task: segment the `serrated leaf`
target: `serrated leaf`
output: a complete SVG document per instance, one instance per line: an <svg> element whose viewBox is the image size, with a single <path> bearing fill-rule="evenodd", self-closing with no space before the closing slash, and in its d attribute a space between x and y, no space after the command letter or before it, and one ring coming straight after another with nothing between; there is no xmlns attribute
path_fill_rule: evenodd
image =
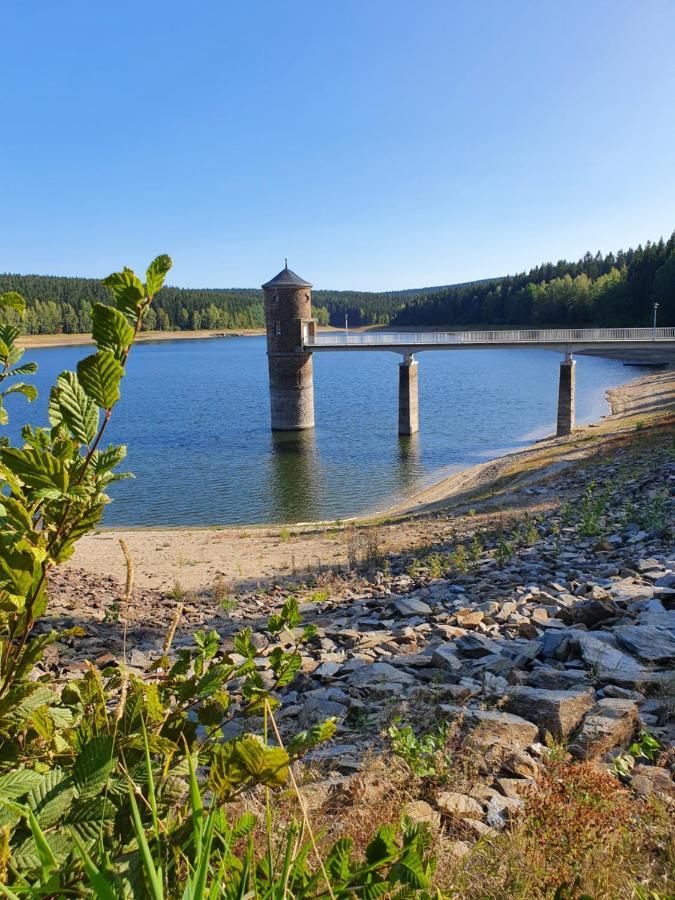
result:
<svg viewBox="0 0 675 900"><path fill-rule="evenodd" d="M13 309L21 315L23 315L25 311L25 299L17 292L11 291L0 294L0 309Z"/></svg>
<svg viewBox="0 0 675 900"><path fill-rule="evenodd" d="M134 336L134 329L124 314L114 307L105 304L97 303L92 307L92 335L99 349L108 349L119 359L132 343Z"/></svg>
<svg viewBox="0 0 675 900"><path fill-rule="evenodd" d="M52 425L57 425L63 422L77 440L88 445L94 440L98 429L99 419L98 405L85 392L76 374L71 371L65 371L57 377L56 384L51 391L49 403L49 418Z"/></svg>
<svg viewBox="0 0 675 900"><path fill-rule="evenodd" d="M73 802L75 791L73 783L64 771L60 769L54 769L44 774L41 782L32 789L28 797L28 804L42 828L48 828L63 818Z"/></svg>
<svg viewBox="0 0 675 900"><path fill-rule="evenodd" d="M103 280L103 284L110 289L114 296L117 307L126 317L135 322L142 302L145 298L145 290L141 281L131 269L125 267L122 272L113 273Z"/></svg>
<svg viewBox="0 0 675 900"><path fill-rule="evenodd" d="M314 726L310 729L294 735L287 745L287 750L290 756L297 756L315 747L319 744L328 740L334 735L336 728L336 718L331 718Z"/></svg>
<svg viewBox="0 0 675 900"><path fill-rule="evenodd" d="M260 736L252 734L245 734L235 742L235 754L241 763L244 769L253 779L255 783L263 784L269 786L281 786L286 783L288 776L289 756L283 748L268 746Z"/></svg>
<svg viewBox="0 0 675 900"><path fill-rule="evenodd" d="M11 800L19 798L30 791L42 781L42 775L32 770L23 768L0 776L0 799L5 800Z"/></svg>
<svg viewBox="0 0 675 900"><path fill-rule="evenodd" d="M108 410L119 400L119 385L125 370L110 350L102 350L80 361L77 366L77 373L79 381L86 394L102 408Z"/></svg>
<svg viewBox="0 0 675 900"><path fill-rule="evenodd" d="M114 742L112 737L108 735L99 735L91 740L83 749L78 756L73 767L73 779L78 789L80 797L85 798L94 796L102 790L116 764L116 757L114 753Z"/></svg>
<svg viewBox="0 0 675 900"><path fill-rule="evenodd" d="M14 393L21 393L27 398L29 402L33 402L37 398L38 394L37 388L33 385L20 382L12 385L3 392L3 396L7 396Z"/></svg>
<svg viewBox="0 0 675 900"><path fill-rule="evenodd" d="M69 483L69 474L64 461L57 458L47 450L37 451L30 448L19 449L13 448L3 448L0 452L0 458L3 464L26 485L30 488L39 489L54 489L61 494L66 493Z"/></svg>
<svg viewBox="0 0 675 900"><path fill-rule="evenodd" d="M161 288L167 273L172 267L173 263L171 258L167 255L160 255L155 258L146 271L146 283L147 293L149 297L153 297Z"/></svg>
<svg viewBox="0 0 675 900"><path fill-rule="evenodd" d="M39 368L36 362L27 362L10 370L8 374L12 376L21 376L35 374Z"/></svg>
<svg viewBox="0 0 675 900"><path fill-rule="evenodd" d="M233 642L234 650L239 654L249 659L255 658L256 654L256 649L251 640L252 631L250 628L246 628L235 635Z"/></svg>

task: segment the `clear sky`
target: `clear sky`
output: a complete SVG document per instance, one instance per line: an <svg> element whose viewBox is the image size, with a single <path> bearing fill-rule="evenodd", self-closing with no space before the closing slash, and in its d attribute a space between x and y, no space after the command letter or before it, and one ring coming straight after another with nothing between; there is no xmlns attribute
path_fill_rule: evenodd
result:
<svg viewBox="0 0 675 900"><path fill-rule="evenodd" d="M194 287L257 286L283 266L283 260L318 287L385 289L441 284L520 271L547 259L576 258L588 249L615 250L669 234L675 227L675 2L671 0L256 0L1 0L0 271L102 276L126 263L139 268L160 251L176 260L171 283Z"/></svg>

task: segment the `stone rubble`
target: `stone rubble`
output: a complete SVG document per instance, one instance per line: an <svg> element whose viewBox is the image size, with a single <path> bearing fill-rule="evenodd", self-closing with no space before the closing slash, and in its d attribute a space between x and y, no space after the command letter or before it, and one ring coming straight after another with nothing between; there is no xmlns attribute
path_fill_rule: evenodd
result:
<svg viewBox="0 0 675 900"><path fill-rule="evenodd" d="M357 771L366 752L388 747L387 726L396 715L425 731L447 721L465 732L467 745L479 753L483 792L473 796L449 790L436 796L435 809L417 805L413 814L462 818L474 837L504 827L522 805L522 795L535 779L548 743L563 742L574 757L609 766L614 756L629 745L639 728L647 728L664 749L655 765L639 764L630 776L636 792L674 797L675 681L675 551L673 545L673 498L675 491L675 463L671 453L657 455L626 481L625 468L633 457L621 450L592 468L564 471L565 488L581 498L589 483L616 485L620 504L666 503L656 524L629 522L622 505L612 504L602 517L600 533L585 535L579 525L567 523L558 508L541 515L532 541L500 560L499 537L484 536L480 553L464 570L433 578L422 562L413 570L407 557L392 559L390 571L375 573L368 582L323 601L300 604L304 624L316 625L316 635L302 649L304 666L292 684L279 693L278 723L288 733L334 716L339 724L334 742L313 752L312 759L346 775ZM55 646L51 671L77 671L83 655L107 666L118 651L122 625L110 623L110 594L118 585L96 584L69 571L53 584L52 615L60 628L79 623L73 604L73 577L79 578L79 602L89 611L86 637ZM200 601L187 602L174 647L188 642L196 627L215 628L226 640L243 625L252 625L256 644L263 654L270 641L264 617L280 606L288 592L280 587L274 591L242 597L233 611L225 612ZM174 602L147 591L132 604L141 611L129 624L130 665L137 671L158 656ZM438 546L433 551L448 554L454 547Z"/></svg>

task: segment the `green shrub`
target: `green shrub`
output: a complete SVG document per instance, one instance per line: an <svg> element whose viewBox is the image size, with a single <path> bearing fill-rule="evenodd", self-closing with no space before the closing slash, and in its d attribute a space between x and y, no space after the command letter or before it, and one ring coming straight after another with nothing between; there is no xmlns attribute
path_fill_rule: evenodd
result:
<svg viewBox="0 0 675 900"><path fill-rule="evenodd" d="M58 687L36 666L49 643L78 636L79 630L34 634L35 626L46 612L49 571L72 555L76 542L100 523L110 483L127 476L117 471L126 453L123 446L102 446L105 433L118 400L128 357L151 303L172 263L161 255L147 269L145 284L128 268L107 278L114 305L94 304L92 311L95 352L79 362L77 371L60 374L49 396L49 428L24 427L22 447L0 440L0 516L2 520L0 564L0 885L4 895L180 898L265 896L269 897L380 896L400 886L410 895L429 887L433 867L425 830L407 824L400 840L391 827L380 829L366 851L366 860L355 860L349 842L339 841L322 857L301 800L302 825L292 825L278 842L269 830L267 848L261 850L253 841L254 818L249 814L230 816L226 805L258 787L267 792L268 811L272 793L289 785L298 792L291 764L335 731L332 719L283 741L274 718L278 691L293 681L302 664L299 645L313 635L313 628L303 628L294 597L267 624L269 643L261 656L245 628L225 647L216 631L195 633L193 645L169 656L178 618L169 630L162 655L141 678L122 663L100 671L91 663L84 675ZM19 329L0 324L0 381L35 371L33 363L18 367L21 351L14 346ZM34 388L18 382L0 395L0 422L7 423L4 397L13 392L34 400ZM224 741L224 727L235 717L250 717L251 730ZM19 295L2 295L0 309L24 310ZM127 602L131 594L133 569L128 558Z"/></svg>

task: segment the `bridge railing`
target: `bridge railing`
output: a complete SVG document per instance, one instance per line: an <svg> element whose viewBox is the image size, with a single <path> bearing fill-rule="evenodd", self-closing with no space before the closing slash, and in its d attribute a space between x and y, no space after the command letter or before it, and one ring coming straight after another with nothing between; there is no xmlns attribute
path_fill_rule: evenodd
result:
<svg viewBox="0 0 675 900"><path fill-rule="evenodd" d="M452 344L583 344L632 342L675 341L675 327L654 328L565 329L525 329L502 331L413 332L409 333L394 332L332 333L317 334L305 341L305 346L382 345L402 345L406 346Z"/></svg>

